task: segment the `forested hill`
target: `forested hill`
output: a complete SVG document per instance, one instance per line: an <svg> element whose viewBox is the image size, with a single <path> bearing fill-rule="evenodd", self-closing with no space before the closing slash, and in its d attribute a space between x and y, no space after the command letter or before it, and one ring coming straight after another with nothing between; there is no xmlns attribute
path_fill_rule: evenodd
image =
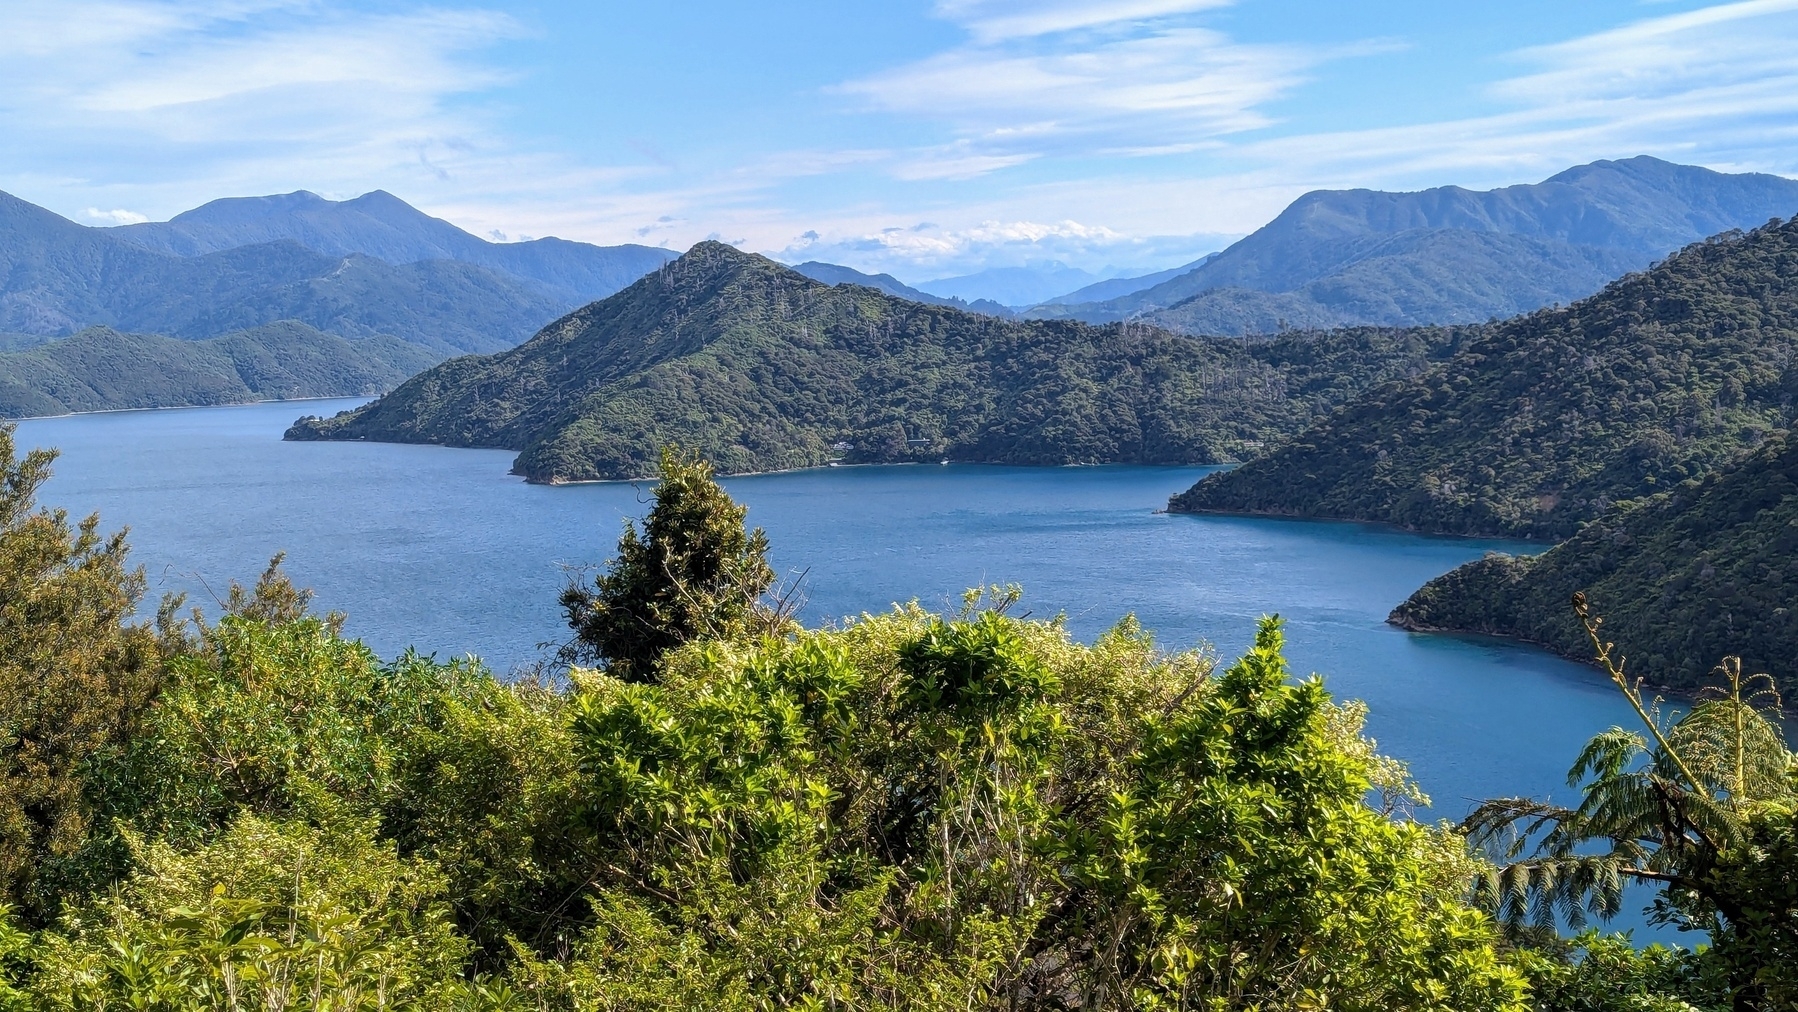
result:
<svg viewBox="0 0 1798 1012"><path fill-rule="evenodd" d="M1287 434L1368 387L1446 353L1461 336L1455 330L1351 331L1256 342L1196 339L1136 326L1006 320L906 301L860 286L828 287L764 258L717 243L706 243L616 295L555 322L519 348L489 356L458 358L422 374L368 407L330 419L301 419L287 434L294 439L366 439L519 449L515 470L535 482L636 477L653 471L660 446L673 441L699 451L727 473L787 469L828 463L956 460L1034 464L1118 462L1191 463L1233 460Z"/></svg>
<svg viewBox="0 0 1798 1012"><path fill-rule="evenodd" d="M1373 390L1275 451L1227 474L1213 475L1170 503L1174 511L1250 513L1378 521L1431 532L1563 538L1616 502L1655 493L1711 471L1790 423L1798 406L1798 223L1797 219L1693 245L1649 271L1624 278L1590 299L1482 328L1454 357L1423 373Z"/></svg>
<svg viewBox="0 0 1798 1012"><path fill-rule="evenodd" d="M1392 613L1392 622L1408 628L1486 633L1532 641L1576 659L1590 660L1592 648L1568 605L1572 593L1583 590L1594 611L1605 617L1605 638L1617 642L1630 659L1630 670L1657 684L1695 689L1724 655L1740 655L1747 670L1772 672L1788 697L1798 690L1798 561L1798 441L1779 436L1740 463L1644 501L1620 505L1586 526L1574 537L1538 558L1493 555L1433 580Z"/></svg>
<svg viewBox="0 0 1798 1012"><path fill-rule="evenodd" d="M373 394L385 391L442 358L397 338L375 337L351 342L289 320L198 342L94 328L26 350L0 353L0 419L89 411L223 404L279 399Z"/></svg>

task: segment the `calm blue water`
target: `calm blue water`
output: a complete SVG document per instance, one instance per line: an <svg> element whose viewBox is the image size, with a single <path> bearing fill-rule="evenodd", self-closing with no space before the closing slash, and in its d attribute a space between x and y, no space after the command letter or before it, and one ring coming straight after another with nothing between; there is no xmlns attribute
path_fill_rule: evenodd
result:
<svg viewBox="0 0 1798 1012"><path fill-rule="evenodd" d="M1427 580L1491 549L1530 550L1519 544L1427 538L1359 525L1163 515L1153 512L1208 469L1119 467L1047 469L948 466L833 469L732 479L727 484L771 538L777 569L805 576L806 618L821 620L917 598L927 606L954 608L964 588L998 581L1024 584L1026 608L1039 617L1066 611L1073 631L1088 640L1131 611L1170 649L1212 642L1226 660L1249 642L1260 614L1284 614L1294 666L1323 673L1338 697L1366 699L1381 750L1408 761L1442 817L1458 820L1473 799L1522 794L1571 800L1564 772L1579 748L1595 732L1634 720L1626 704L1590 670L1526 648L1488 641L1408 634L1384 625L1387 611ZM301 413L331 414L355 401L85 415L20 423L22 446L58 446L64 453L43 498L78 514L100 510L106 530L128 523L136 560L149 569L153 591L180 590L204 602L234 578L249 582L275 551L286 551L294 579L317 590L319 606L349 613L349 630L386 656L411 646L443 656L474 653L501 671L541 657L540 644L563 638L555 599L569 572L605 562L626 518L645 511L643 491L629 484L535 487L507 474L512 453L366 443L283 443L279 434Z"/></svg>

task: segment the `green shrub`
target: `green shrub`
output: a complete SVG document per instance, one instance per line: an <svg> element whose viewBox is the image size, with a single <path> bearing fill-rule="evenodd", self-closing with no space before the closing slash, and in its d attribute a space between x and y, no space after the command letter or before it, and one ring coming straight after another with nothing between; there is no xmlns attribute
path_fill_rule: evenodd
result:
<svg viewBox="0 0 1798 1012"><path fill-rule="evenodd" d="M210 845L183 853L164 843L147 843L138 855L140 868L108 898L70 912L56 931L43 934L29 990L43 1010L152 1009L180 1012L207 1010L360 1009L416 1009L437 1007L434 1000L458 978L469 946L453 929L441 874L429 863L400 858L363 823L325 829L272 822L246 814Z"/></svg>

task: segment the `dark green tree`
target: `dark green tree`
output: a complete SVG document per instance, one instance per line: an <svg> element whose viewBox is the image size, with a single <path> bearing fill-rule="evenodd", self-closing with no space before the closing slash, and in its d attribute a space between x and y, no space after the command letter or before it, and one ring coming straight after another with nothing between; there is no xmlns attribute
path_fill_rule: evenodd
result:
<svg viewBox="0 0 1798 1012"><path fill-rule="evenodd" d="M745 529L746 508L734 501L715 480L712 466L673 447L662 450L659 481L640 536L635 524L628 522L615 559L590 589L573 583L560 598L576 638L564 653L566 660L601 660L611 675L630 682L653 681L657 660L669 650L695 638L727 638L748 631L760 617L770 613L760 604L775 575L767 560L768 542L762 529Z"/></svg>

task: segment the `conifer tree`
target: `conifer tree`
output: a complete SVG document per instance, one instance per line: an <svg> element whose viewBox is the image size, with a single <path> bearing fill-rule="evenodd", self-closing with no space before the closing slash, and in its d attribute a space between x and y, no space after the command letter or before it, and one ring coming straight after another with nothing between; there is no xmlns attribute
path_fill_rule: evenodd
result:
<svg viewBox="0 0 1798 1012"><path fill-rule="evenodd" d="M653 681L656 661L669 650L696 637L726 637L746 631L763 611L759 600L773 583L774 573L767 561L768 543L762 529L745 530L746 508L736 503L715 480L712 466L671 446L662 451L654 502L639 534L636 525L628 522L611 567L589 588L571 584L560 599L576 638L564 653L568 660L601 660L611 675L632 682Z"/></svg>

